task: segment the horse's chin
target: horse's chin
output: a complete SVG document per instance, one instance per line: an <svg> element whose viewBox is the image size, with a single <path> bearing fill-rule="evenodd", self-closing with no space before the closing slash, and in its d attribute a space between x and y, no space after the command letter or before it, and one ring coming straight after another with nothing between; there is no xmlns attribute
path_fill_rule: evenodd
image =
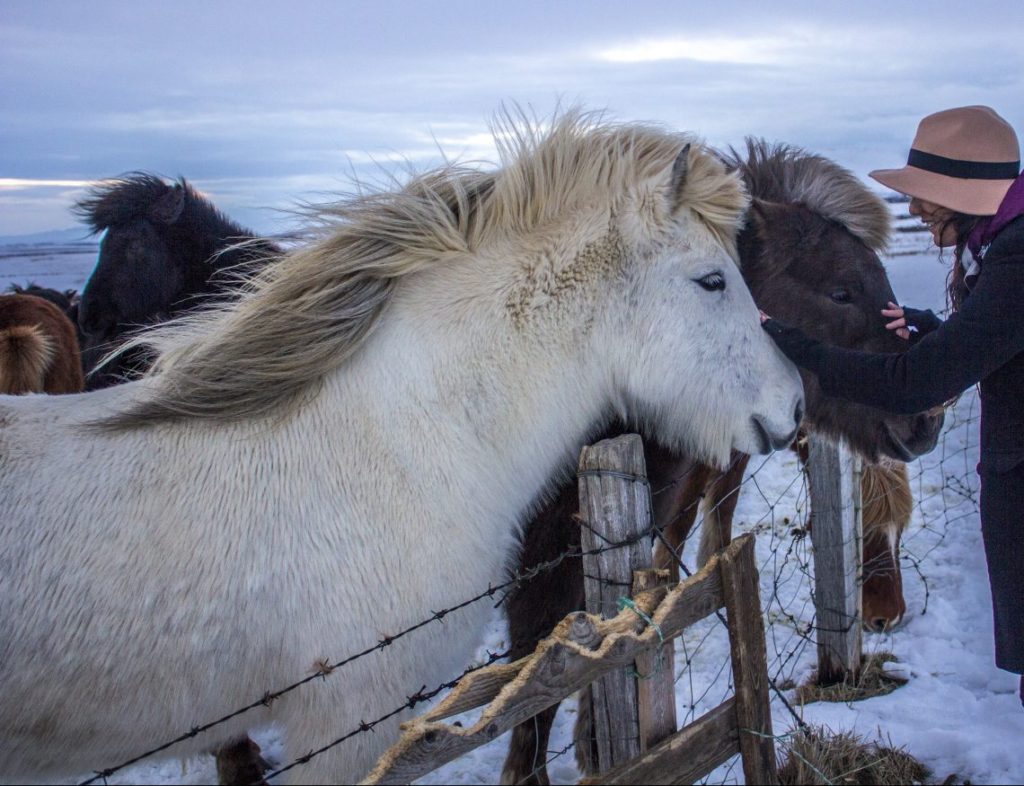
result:
<svg viewBox="0 0 1024 786"><path fill-rule="evenodd" d="M893 430L889 423L884 423L883 429L884 433L884 448L883 453L890 458L905 462L910 462L917 458L918 454L911 450Z"/></svg>
<svg viewBox="0 0 1024 786"><path fill-rule="evenodd" d="M734 439L729 452L722 457L717 457L713 463L716 468L723 471L728 468L732 452L742 453L749 456L760 455L766 455L772 451L768 438L754 430L751 434L745 434Z"/></svg>

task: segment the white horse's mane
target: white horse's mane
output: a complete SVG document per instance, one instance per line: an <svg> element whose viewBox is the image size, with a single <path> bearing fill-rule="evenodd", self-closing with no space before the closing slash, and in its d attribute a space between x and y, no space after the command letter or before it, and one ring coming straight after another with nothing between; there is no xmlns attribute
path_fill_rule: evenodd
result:
<svg viewBox="0 0 1024 786"><path fill-rule="evenodd" d="M886 248L891 234L891 214L885 202L862 183L853 173L829 159L786 144L769 144L766 140L747 137L745 154L732 148L724 158L727 166L740 172L753 198L782 203L802 203L811 211L840 224L874 251L880 252Z"/></svg>
<svg viewBox="0 0 1024 786"><path fill-rule="evenodd" d="M547 131L517 111L502 112L493 130L502 165L492 172L453 163L412 178L403 188L389 193L361 194L312 213L314 242L283 255L243 284L239 301L226 305L216 305L139 334L129 345L148 345L157 355L151 382L140 399L103 422L103 427L133 427L186 418L234 420L290 411L360 348L385 310L401 277L439 263L477 253L496 241L531 232L580 205L614 204L672 166L684 145L692 145L680 204L693 212L725 248L731 249L748 200L737 176L727 172L717 157L689 136L650 126L612 124L597 114L571 110L553 118Z"/></svg>

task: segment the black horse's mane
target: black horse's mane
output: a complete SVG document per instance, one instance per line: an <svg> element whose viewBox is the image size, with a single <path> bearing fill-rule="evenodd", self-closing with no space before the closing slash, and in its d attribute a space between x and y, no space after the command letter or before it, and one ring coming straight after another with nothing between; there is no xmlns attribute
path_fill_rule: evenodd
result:
<svg viewBox="0 0 1024 786"><path fill-rule="evenodd" d="M33 282L29 282L25 287L21 286L15 283L10 284L7 289L9 293L35 296L49 301L60 308L65 314L69 314L77 307L78 295L77 291L72 289L62 290L43 287Z"/></svg>
<svg viewBox="0 0 1024 786"><path fill-rule="evenodd" d="M203 195L182 177L170 182L155 174L137 170L103 182L91 189L88 195L78 201L72 211L96 233L141 219L146 219L158 224L187 223L191 229L213 237L243 239L255 237L254 233L232 221L222 213ZM182 203L180 211L173 211L173 204Z"/></svg>

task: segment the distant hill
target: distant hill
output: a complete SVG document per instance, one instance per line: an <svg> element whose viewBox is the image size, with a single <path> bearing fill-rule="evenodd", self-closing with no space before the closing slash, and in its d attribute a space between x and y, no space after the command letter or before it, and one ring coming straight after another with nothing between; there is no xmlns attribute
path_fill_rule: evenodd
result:
<svg viewBox="0 0 1024 786"><path fill-rule="evenodd" d="M59 230L53 230L22 235L0 236L0 245L52 245L79 244L98 245L98 239L89 235L88 230L84 227L75 227Z"/></svg>

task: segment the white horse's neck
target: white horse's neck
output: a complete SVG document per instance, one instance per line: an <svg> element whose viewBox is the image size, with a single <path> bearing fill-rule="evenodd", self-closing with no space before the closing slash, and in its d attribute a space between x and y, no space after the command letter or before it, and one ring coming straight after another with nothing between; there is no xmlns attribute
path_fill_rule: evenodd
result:
<svg viewBox="0 0 1024 786"><path fill-rule="evenodd" d="M535 343L538 338L509 329L488 333L450 325L431 328L404 318L399 307L371 339L364 352L334 379L341 409L346 409L345 401L357 401L369 420L363 424L358 411L350 410L345 416L350 428L388 435L387 453L400 459L407 469L437 482L437 492L461 502L466 515L490 517L498 527L508 528L510 514L522 516L544 488L570 467L588 433L608 415L611 402L608 380L599 379L601 365L586 361L586 350L566 342Z"/></svg>

